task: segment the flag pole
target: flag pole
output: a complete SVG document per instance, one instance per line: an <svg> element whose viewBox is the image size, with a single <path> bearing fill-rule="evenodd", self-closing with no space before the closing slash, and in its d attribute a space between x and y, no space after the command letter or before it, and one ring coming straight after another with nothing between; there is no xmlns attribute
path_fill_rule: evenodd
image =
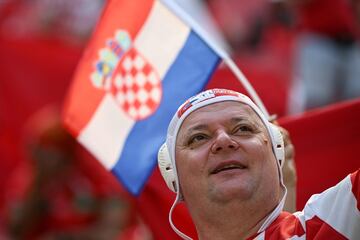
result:
<svg viewBox="0 0 360 240"><path fill-rule="evenodd" d="M256 104L260 109L268 120L270 121L272 117L269 114L267 110L259 96L245 76L230 57L225 57L223 60L227 65L239 81L244 87Z"/></svg>

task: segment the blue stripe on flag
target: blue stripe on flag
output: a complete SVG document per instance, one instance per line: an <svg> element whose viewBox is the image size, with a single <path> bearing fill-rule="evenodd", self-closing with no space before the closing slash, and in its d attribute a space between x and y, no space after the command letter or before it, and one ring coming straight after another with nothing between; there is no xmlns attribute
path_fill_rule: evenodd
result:
<svg viewBox="0 0 360 240"><path fill-rule="evenodd" d="M150 176L157 161L157 152L162 143L165 141L167 128L172 116L180 105L188 98L202 90L208 81L220 60L218 55L195 33L191 31L185 43L183 48L165 76L162 82L163 94L161 103L158 109L153 115L146 119L137 122L132 129L124 145L123 150L119 159L112 171L130 192L135 195L139 194Z"/></svg>

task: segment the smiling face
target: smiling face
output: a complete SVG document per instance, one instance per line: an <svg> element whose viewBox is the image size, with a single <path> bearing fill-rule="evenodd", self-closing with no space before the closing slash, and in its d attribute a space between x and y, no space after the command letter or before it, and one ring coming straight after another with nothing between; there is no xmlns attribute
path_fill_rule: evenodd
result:
<svg viewBox="0 0 360 240"><path fill-rule="evenodd" d="M186 202L195 208L206 208L207 204L218 203L225 203L233 201L253 201L259 204L266 202L275 205L279 202L281 190L276 160L272 151L270 138L264 125L255 112L247 105L232 101L226 101L205 106L194 111L184 120L177 137L175 154L177 169L181 190Z"/></svg>

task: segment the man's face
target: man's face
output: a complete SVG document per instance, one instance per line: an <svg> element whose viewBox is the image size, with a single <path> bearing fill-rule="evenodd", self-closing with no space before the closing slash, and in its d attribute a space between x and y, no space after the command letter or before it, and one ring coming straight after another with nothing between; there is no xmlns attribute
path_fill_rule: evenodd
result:
<svg viewBox="0 0 360 240"><path fill-rule="evenodd" d="M246 201L250 200L260 202L270 200L278 202L281 190L276 162L271 146L271 142L265 126L255 112L247 105L232 101L226 101L212 104L196 110L185 119L178 134L176 145L176 162L181 190L187 203L201 206L211 202L225 203L233 200Z"/></svg>

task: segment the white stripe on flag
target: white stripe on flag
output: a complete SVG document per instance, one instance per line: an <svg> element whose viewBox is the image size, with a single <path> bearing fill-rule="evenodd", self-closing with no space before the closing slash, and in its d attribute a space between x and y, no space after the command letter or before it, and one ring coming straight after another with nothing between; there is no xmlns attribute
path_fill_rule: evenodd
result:
<svg viewBox="0 0 360 240"><path fill-rule="evenodd" d="M134 46L152 65L157 71L161 80L167 72L170 66L176 58L179 52L183 46L190 32L190 28L182 22L164 6L158 1L154 1L154 4L148 17L142 28L134 40Z"/></svg>
<svg viewBox="0 0 360 240"><path fill-rule="evenodd" d="M120 109L112 95L106 94L90 121L78 137L78 141L89 149L90 152L103 164L106 169L111 169L116 163L120 156L120 154L127 136L135 122L125 115L124 111Z"/></svg>

